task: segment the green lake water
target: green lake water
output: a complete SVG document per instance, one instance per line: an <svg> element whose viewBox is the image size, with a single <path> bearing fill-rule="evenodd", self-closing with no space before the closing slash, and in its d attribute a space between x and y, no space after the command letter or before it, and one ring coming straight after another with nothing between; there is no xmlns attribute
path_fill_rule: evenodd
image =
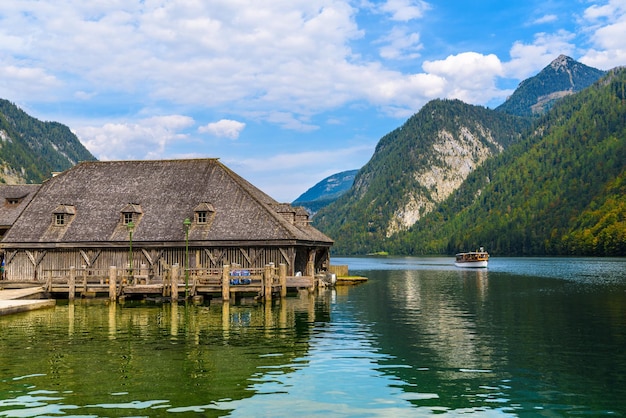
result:
<svg viewBox="0 0 626 418"><path fill-rule="evenodd" d="M267 305L253 303L192 305L137 302L115 303L99 300L59 301L55 308L0 317L0 417L143 417L166 416L194 417L237 416L411 417L418 416L626 416L626 259L570 258L493 258L487 270L455 269L452 258L333 258L333 264L349 264L350 272L370 279L364 284L290 297Z"/></svg>

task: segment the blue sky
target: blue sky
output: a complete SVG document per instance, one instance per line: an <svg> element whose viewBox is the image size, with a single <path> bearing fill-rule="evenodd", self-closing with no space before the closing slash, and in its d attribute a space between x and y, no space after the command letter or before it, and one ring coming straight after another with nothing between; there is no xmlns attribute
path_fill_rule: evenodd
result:
<svg viewBox="0 0 626 418"><path fill-rule="evenodd" d="M38 119L58 121L69 126L92 153L100 160L159 159L214 157L281 202L289 202L330 174L363 166L369 160L380 137L400 126L432 98L458 98L468 103L494 107L501 103L522 80L535 74L562 53L588 65L605 70L626 64L626 0L527 0L521 3L497 0L393 0L379 1L355 0L2 0L0 7L0 97L11 101Z"/></svg>

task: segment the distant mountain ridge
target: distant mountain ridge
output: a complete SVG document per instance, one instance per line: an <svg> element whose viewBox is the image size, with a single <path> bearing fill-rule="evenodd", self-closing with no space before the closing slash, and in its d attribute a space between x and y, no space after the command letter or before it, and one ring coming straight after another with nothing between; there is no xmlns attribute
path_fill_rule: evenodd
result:
<svg viewBox="0 0 626 418"><path fill-rule="evenodd" d="M96 158L85 148L67 126L56 122L43 122L30 116L11 102L0 98L0 182L9 184L40 183L50 177L52 173L66 170L80 161L92 161Z"/></svg>
<svg viewBox="0 0 626 418"><path fill-rule="evenodd" d="M562 195L553 202L548 198L538 199L541 205L556 205L560 210L550 212L560 227L550 231L548 218L542 218L539 229L531 232L534 207L528 203L538 204L536 196L525 196L526 190L557 196L559 187L572 191L576 180L583 181L590 176L611 180L615 178L623 151L619 146L620 140L601 142L586 155L584 141L600 134L592 129L594 118L615 118L605 123L623 132L604 130L603 134L626 138L625 118L614 115L623 108L616 105L615 97L624 97L625 86L613 74L611 91L596 88L596 93L583 96L597 101L583 112L578 110L586 105L579 100L577 90L588 91L582 85L603 86L594 82L607 73L583 65L561 55L536 76L521 83L519 89L497 110L468 105L457 100L432 100L402 126L381 138L371 159L358 173L351 189L313 217L313 225L336 240L332 253L346 255L386 251L397 254L444 254L488 244L501 253L515 255L548 254L566 254L574 250L578 254L616 254L619 250L602 250L594 243L621 248L614 240L609 244L596 236L582 250L571 243L579 228L568 224L591 199L613 211L616 204L614 200L605 201L601 196L602 183L580 195L569 193L565 201ZM542 155L536 148L531 156L524 154L538 141L549 134L549 128L568 130L568 135L555 137L563 144L557 153ZM557 179L542 176L517 180L538 159L545 165L544 173L552 173ZM522 201L499 202L498 197L503 189ZM623 211L610 234L626 237L626 226L620 231L619 220L625 216ZM581 170L580 164L589 165L572 176L561 176L554 167L566 172L574 167ZM511 221L511 213L521 216L516 207L526 206L526 217L517 218L518 224ZM499 225L497 236L487 235L481 231L495 231L491 224ZM544 116L532 118L515 114L532 114L533 109ZM492 190L490 184L496 178L500 179L499 188ZM619 181L605 190L621 190ZM568 154L570 140L577 153ZM483 217L466 217L469 210ZM597 226L597 234L606 233L605 229ZM475 229L468 219L481 225ZM605 153L612 149L617 157ZM488 173L483 170L487 166L493 168ZM489 218L490 225L480 221ZM498 161L497 169L493 169L494 161ZM489 211L498 206L498 213ZM558 165L567 159L566 166ZM509 173L506 167L515 167ZM413 232L424 230L429 234ZM604 95L606 104L600 103ZM612 171L603 171L610 166Z"/></svg>
<svg viewBox="0 0 626 418"><path fill-rule="evenodd" d="M501 105L495 110L517 116L536 116L545 113L558 99L582 90L596 81L605 74L605 72L582 64L564 55L560 55L541 71L537 75L523 81L512 95ZM342 187L335 190L331 188L326 189L329 179L334 182L334 176L340 176L344 173L339 173L321 181L304 194L296 199L293 203L305 207L313 215L326 206L332 203L349 190L349 187ZM310 193L314 192L315 196L307 195Z"/></svg>
<svg viewBox="0 0 626 418"><path fill-rule="evenodd" d="M626 67L609 71L600 81L584 90L561 100L545 115L538 120L531 131L520 141L473 172L461 187L434 211L410 230L395 237L388 245L391 251L403 253L452 253L460 249L483 245L496 255L569 255L626 256Z"/></svg>
<svg viewBox="0 0 626 418"><path fill-rule="evenodd" d="M551 108L554 103L561 98L583 90L588 87L607 73L604 71L587 66L564 55L560 55L536 75L523 81L509 98L495 110L518 116L534 116L541 115Z"/></svg>
<svg viewBox="0 0 626 418"><path fill-rule="evenodd" d="M469 105L458 100L433 100L427 104L401 127L384 136L379 142L371 159L357 174L353 187L335 202L319 211L313 218L314 225L334 238L337 249L349 254L374 252L374 244L383 242L398 232L408 229L458 188L473 170L491 156L497 154L520 138L520 132L530 127L530 121L479 106Z"/></svg>
<svg viewBox="0 0 626 418"><path fill-rule="evenodd" d="M352 187L358 170L350 170L335 174L325 178L309 189L292 202L292 205L304 207L309 213L313 214L337 199Z"/></svg>

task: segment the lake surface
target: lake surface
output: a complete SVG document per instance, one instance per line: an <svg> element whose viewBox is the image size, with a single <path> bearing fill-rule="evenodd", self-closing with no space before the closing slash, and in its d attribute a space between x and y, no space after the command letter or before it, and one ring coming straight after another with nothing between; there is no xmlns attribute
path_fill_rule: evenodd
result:
<svg viewBox="0 0 626 418"><path fill-rule="evenodd" d="M333 264L349 264L351 273L369 277L365 284L290 297L271 305L214 303L202 306L80 300L70 304L60 300L56 308L0 317L0 417L66 416L70 417L237 416L411 417L435 415L514 416L626 416L626 259L572 258L492 258L488 270L455 269L452 258L333 258Z"/></svg>

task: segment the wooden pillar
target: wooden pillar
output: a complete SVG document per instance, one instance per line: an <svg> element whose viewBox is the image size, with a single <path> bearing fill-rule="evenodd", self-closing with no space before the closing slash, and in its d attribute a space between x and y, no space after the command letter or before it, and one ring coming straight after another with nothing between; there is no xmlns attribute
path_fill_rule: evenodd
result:
<svg viewBox="0 0 626 418"><path fill-rule="evenodd" d="M117 267L115 266L110 266L109 271L109 299L114 302L117 298Z"/></svg>
<svg viewBox="0 0 626 418"><path fill-rule="evenodd" d="M264 299L266 301L271 301L272 297L272 270L271 265L267 264L264 269L263 277Z"/></svg>
<svg viewBox="0 0 626 418"><path fill-rule="evenodd" d="M286 280L287 272L287 268L286 264L282 263L280 264L279 265L279 277L281 289L280 294L281 298L282 298L286 297L287 293L287 278Z"/></svg>
<svg viewBox="0 0 626 418"><path fill-rule="evenodd" d="M52 280L53 274L52 270L49 270L48 272L46 286L47 292L51 292L52 288Z"/></svg>
<svg viewBox="0 0 626 418"><path fill-rule="evenodd" d="M149 284L149 271L146 264L144 263L142 263L140 267L140 276L145 279L145 283L146 285Z"/></svg>
<svg viewBox="0 0 626 418"><path fill-rule="evenodd" d="M230 299L230 266L228 265L224 265L222 269L222 277L221 281L222 289L222 300L225 301L229 301Z"/></svg>
<svg viewBox="0 0 626 418"><path fill-rule="evenodd" d="M178 285L179 273L180 269L178 264L174 264L171 268L171 296L172 300L178 300Z"/></svg>
<svg viewBox="0 0 626 418"><path fill-rule="evenodd" d="M306 270L305 275L311 277L315 275L315 259L316 253L315 249L312 249L308 251L308 258L306 266Z"/></svg>
<svg viewBox="0 0 626 418"><path fill-rule="evenodd" d="M82 265L82 270L83 292L87 292L87 267L86 265Z"/></svg>
<svg viewBox="0 0 626 418"><path fill-rule="evenodd" d="M76 276L75 267L71 265L70 269L68 283L68 299L70 300L74 300L75 298L75 286Z"/></svg>

